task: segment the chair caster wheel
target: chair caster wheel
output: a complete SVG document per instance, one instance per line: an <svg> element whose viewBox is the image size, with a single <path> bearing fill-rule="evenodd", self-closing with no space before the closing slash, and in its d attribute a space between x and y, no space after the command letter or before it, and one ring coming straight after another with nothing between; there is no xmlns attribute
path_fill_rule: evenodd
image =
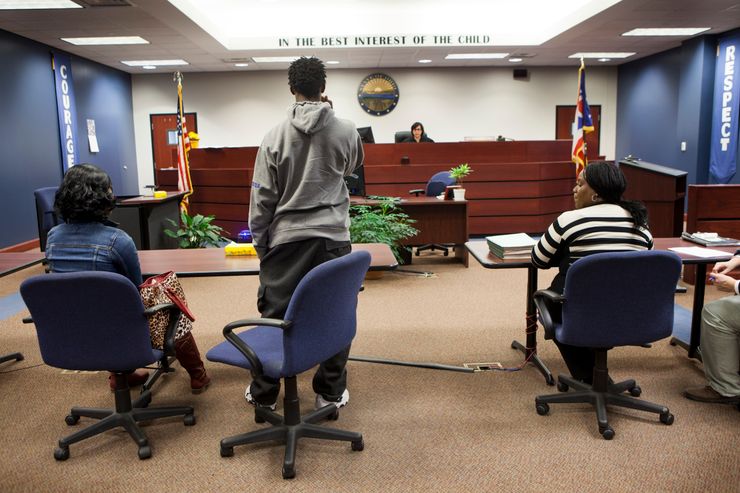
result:
<svg viewBox="0 0 740 493"><path fill-rule="evenodd" d="M674 415L669 412L665 412L660 414L660 422L666 425L672 425L674 421Z"/></svg>
<svg viewBox="0 0 740 493"><path fill-rule="evenodd" d="M148 459L151 457L152 453L151 447L148 445L144 445L139 447L138 452L138 456L140 460L143 460Z"/></svg>
<svg viewBox="0 0 740 493"><path fill-rule="evenodd" d="M557 385L557 390L560 392L566 392L569 390L569 386L565 383L561 382L558 382Z"/></svg>
<svg viewBox="0 0 740 493"><path fill-rule="evenodd" d="M336 410L335 411L327 416L327 420L334 421L338 420L339 416L339 412L340 411Z"/></svg>
<svg viewBox="0 0 740 493"><path fill-rule="evenodd" d="M361 437L359 440L351 442L351 449L354 451L360 451L364 450L364 441Z"/></svg>
<svg viewBox="0 0 740 493"><path fill-rule="evenodd" d="M138 403L138 407L143 408L147 408L150 404L152 400L152 398L151 393L147 393L144 397L143 395L141 399Z"/></svg>
<svg viewBox="0 0 740 493"><path fill-rule="evenodd" d="M255 414L255 420L254 418L255 423L260 424L265 423L265 419L262 417Z"/></svg>
<svg viewBox="0 0 740 493"><path fill-rule="evenodd" d="M295 467L292 466L290 467L284 465L282 469L282 475L283 479L294 479L296 474Z"/></svg>
<svg viewBox="0 0 740 493"><path fill-rule="evenodd" d="M416 249L415 255L418 257L420 254L421 253L417 250Z"/></svg>
<svg viewBox="0 0 740 493"><path fill-rule="evenodd" d="M185 426L192 426L196 424L196 418L194 414L188 414L184 416L183 421Z"/></svg>
<svg viewBox="0 0 740 493"><path fill-rule="evenodd" d="M443 255L446 257L448 256L449 252L447 251L445 251Z"/></svg>
<svg viewBox="0 0 740 493"><path fill-rule="evenodd" d="M614 430L610 427L606 427L600 430L601 434L605 440L610 440L614 438L615 434Z"/></svg>
<svg viewBox="0 0 740 493"><path fill-rule="evenodd" d="M80 419L80 416L70 414L65 417L65 423L70 426L72 426L78 423Z"/></svg>
<svg viewBox="0 0 740 493"><path fill-rule="evenodd" d="M63 461L68 459L70 454L69 453L69 449L68 447L62 448L63 447L59 447L54 450L54 458L58 461Z"/></svg>
<svg viewBox="0 0 740 493"><path fill-rule="evenodd" d="M640 396L642 391L641 388L642 387L636 386L630 389L629 390L629 394L634 397L638 397Z"/></svg>
<svg viewBox="0 0 740 493"><path fill-rule="evenodd" d="M548 414L550 409L548 404L546 403L536 403L536 410L537 414L543 416Z"/></svg>
<svg viewBox="0 0 740 493"><path fill-rule="evenodd" d="M231 457L234 455L234 451L233 447L229 447L221 446L220 449L220 453L221 457Z"/></svg>

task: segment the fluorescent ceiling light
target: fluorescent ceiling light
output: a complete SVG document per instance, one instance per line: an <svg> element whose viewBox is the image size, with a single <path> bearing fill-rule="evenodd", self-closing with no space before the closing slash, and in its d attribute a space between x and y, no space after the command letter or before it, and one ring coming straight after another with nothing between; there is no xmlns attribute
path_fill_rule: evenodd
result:
<svg viewBox="0 0 740 493"><path fill-rule="evenodd" d="M248 65L248 63L235 63L234 66L237 67L247 67Z"/></svg>
<svg viewBox="0 0 740 493"><path fill-rule="evenodd" d="M451 46L516 46L539 45L615 5L622 0L529 0L522 2L507 0L464 0L465 8L451 9L449 1L433 0L378 1L374 0L312 0L251 1L241 0L167 0L229 50L294 50L304 48L339 49L384 46L388 47ZM322 22L306 23L306 19L315 18L317 10L322 12Z"/></svg>
<svg viewBox="0 0 740 493"><path fill-rule="evenodd" d="M329 61L324 62L327 64L333 65L340 64L340 62L335 60L331 60Z"/></svg>
<svg viewBox="0 0 740 493"><path fill-rule="evenodd" d="M302 56L267 56L265 57L252 57L252 60L256 63L290 63L296 60Z"/></svg>
<svg viewBox="0 0 740 493"><path fill-rule="evenodd" d="M516 58L509 58L508 61L514 63L521 62L522 60L522 58L518 58L514 57Z"/></svg>
<svg viewBox="0 0 740 493"><path fill-rule="evenodd" d="M426 64L430 63L433 61L429 59L421 59L417 61L419 62L417 63Z"/></svg>
<svg viewBox="0 0 740 493"><path fill-rule="evenodd" d="M152 65L143 65L142 68L148 70L152 70L157 68L156 66Z"/></svg>
<svg viewBox="0 0 740 493"><path fill-rule="evenodd" d="M708 27L699 27L697 28L637 28L622 34L622 36L692 36L711 29Z"/></svg>
<svg viewBox="0 0 740 493"><path fill-rule="evenodd" d="M599 58L598 61L601 62L607 62L611 60L610 58Z"/></svg>
<svg viewBox="0 0 740 493"><path fill-rule="evenodd" d="M161 66L170 66L185 65L189 65L189 63L183 60L179 59L174 59L170 60L144 60L122 61L120 62L129 66L135 67L139 66L140 67L148 65Z"/></svg>
<svg viewBox="0 0 740 493"><path fill-rule="evenodd" d="M69 0L6 0L0 0L0 10L15 10L38 9L63 9L82 8L82 6Z"/></svg>
<svg viewBox="0 0 740 493"><path fill-rule="evenodd" d="M64 38L59 38L64 41L76 45L121 45L144 44L148 44L150 42L138 36L110 36L108 37L86 37Z"/></svg>
<svg viewBox="0 0 740 493"><path fill-rule="evenodd" d="M568 58L607 58L618 58L620 59L629 57L636 54L634 52L582 52L578 53L575 53L569 56Z"/></svg>
<svg viewBox="0 0 740 493"><path fill-rule="evenodd" d="M507 57L510 53L459 53L457 54L448 54L444 59L460 59L464 60L471 59L502 59Z"/></svg>

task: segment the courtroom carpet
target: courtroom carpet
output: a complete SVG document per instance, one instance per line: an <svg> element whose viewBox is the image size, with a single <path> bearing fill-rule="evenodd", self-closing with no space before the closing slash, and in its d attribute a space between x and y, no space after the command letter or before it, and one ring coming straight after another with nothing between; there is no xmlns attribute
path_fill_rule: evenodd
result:
<svg viewBox="0 0 740 493"><path fill-rule="evenodd" d="M653 415L621 409L609 413L616 437L608 442L598 434L595 416L587 405L553 405L549 416L536 415L533 397L555 391L531 365L514 372L461 373L359 362L349 362L350 403L330 425L364 433L365 451L353 453L346 443L301 440L297 453L297 477L291 481L281 479L282 447L271 444L237 447L232 458L219 457L220 438L258 428L242 394L250 378L245 371L207 362L213 384L203 395L190 395L187 376L181 368L156 384L153 405L194 404L198 421L192 428L173 418L144 425L154 453L150 460L139 461L133 441L123 431L112 431L72 446L69 461L56 463L52 455L57 439L91 422L83 417L79 425L69 428L63 420L71 405L111 407L112 399L104 373L66 373L42 364L32 326L20 323L25 310L0 321L1 352L23 351L25 361L0 364L0 427L3 439L0 491L128 492L147 491L381 492L580 491L619 492L736 492L740 479L738 448L740 412L730 406L700 404L680 397L683 388L704 383L701 364L687 358L685 350L661 341L649 348L617 348L610 353L610 369L616 379L635 377L643 388L643 398L667 405L677 418L672 426L665 426ZM398 273L367 281L359 299L357 335L352 354L457 365L482 361L515 368L523 359L510 346L512 339L524 340L525 271L519 270L485 270L472 257L469 270L436 253L416 258L408 269L435 272L429 277ZM229 321L256 315L257 277L183 278L184 287L196 318L194 333L202 352L222 341L221 328ZM555 374L565 369L554 345L539 335L540 354ZM0 279L0 296L12 295L24 277L43 272L33 268ZM304 409L312 406L311 377L307 374L299 378L299 392ZM692 289L676 298L687 308L691 303ZM546 287L554 272L541 273L539 287ZM712 288L707 297L719 297Z"/></svg>

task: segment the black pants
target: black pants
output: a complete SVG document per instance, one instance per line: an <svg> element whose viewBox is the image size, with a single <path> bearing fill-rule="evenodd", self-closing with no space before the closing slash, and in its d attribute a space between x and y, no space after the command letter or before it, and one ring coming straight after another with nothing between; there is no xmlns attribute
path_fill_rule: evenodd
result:
<svg viewBox="0 0 740 493"><path fill-rule="evenodd" d="M258 308L263 318L272 318L283 319L293 292L303 277L313 268L329 260L346 255L351 252L350 242L339 242L322 238L306 240L279 245L267 251L260 259L260 285L258 293ZM313 390L328 400L339 400L346 387L346 364L350 350L350 346L320 364L313 378ZM280 381L269 377L252 378L251 395L257 403L268 405L276 402L280 391Z"/></svg>

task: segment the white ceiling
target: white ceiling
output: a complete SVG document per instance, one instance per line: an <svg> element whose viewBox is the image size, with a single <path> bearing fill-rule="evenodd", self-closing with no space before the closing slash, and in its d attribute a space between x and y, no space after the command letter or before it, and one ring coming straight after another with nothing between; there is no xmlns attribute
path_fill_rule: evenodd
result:
<svg viewBox="0 0 740 493"><path fill-rule="evenodd" d="M624 0L537 46L433 47L337 48L318 48L267 50L228 50L167 0L74 0L81 4L114 6L98 6L66 10L0 10L0 28L13 33L130 73L172 72L172 67L160 67L153 71L123 65L120 60L185 59L190 65L177 68L183 72L285 70L287 63L256 64L250 58L254 56L316 55L324 60L339 60L339 65L329 65L331 69L352 68L445 67L478 66L520 67L578 65L578 61L567 57L575 52L637 52L633 57L601 63L593 60L587 64L617 65L679 46L687 37L622 37L622 33L638 27L712 27L701 35L721 33L740 27L740 2L736 0ZM74 46L59 39L84 36L142 36L151 44L120 46ZM445 55L452 53L501 52L525 56L522 63L512 63L507 60L444 60ZM457 18L461 11L475 19L477 10L472 8L473 0L448 1ZM281 0L259 0L278 9L274 22L278 25L291 15L290 9L281 8ZM317 9L316 16L305 21L320 24L327 16ZM335 23L327 23L328 36L339 31ZM392 1L384 1L382 7L393 16ZM234 67L233 61L249 61L247 68ZM527 0L511 2L527 9ZM431 64L418 64L419 59L431 59ZM377 35L388 34L380 25ZM413 26L408 32L419 32L419 27ZM248 20L243 27L247 33L250 28Z"/></svg>

